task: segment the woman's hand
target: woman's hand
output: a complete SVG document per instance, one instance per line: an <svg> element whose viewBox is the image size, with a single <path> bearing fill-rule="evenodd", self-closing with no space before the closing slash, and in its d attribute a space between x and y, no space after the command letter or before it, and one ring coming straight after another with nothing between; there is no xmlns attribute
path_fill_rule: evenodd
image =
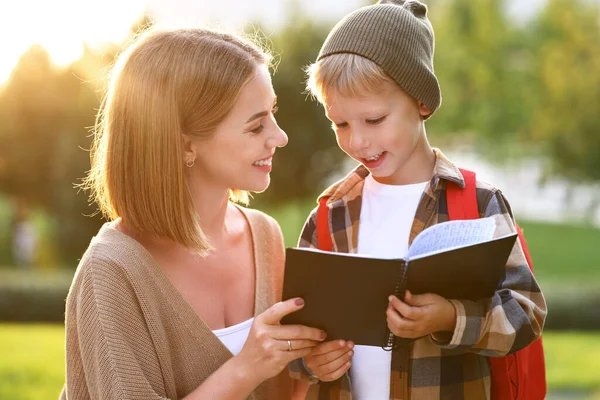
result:
<svg viewBox="0 0 600 400"><path fill-rule="evenodd" d="M319 329L298 325L280 325L280 320L285 316L301 309L304 305L304 300L297 298L277 303L255 318L247 340L239 354L235 357L242 368L260 384L265 380L277 375L292 361L305 356L309 354L314 346L325 339L326 334Z"/></svg>

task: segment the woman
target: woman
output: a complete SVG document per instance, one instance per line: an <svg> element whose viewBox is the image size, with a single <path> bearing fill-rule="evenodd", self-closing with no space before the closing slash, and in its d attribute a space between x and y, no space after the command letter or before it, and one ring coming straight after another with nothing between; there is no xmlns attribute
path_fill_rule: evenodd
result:
<svg viewBox="0 0 600 400"><path fill-rule="evenodd" d="M247 202L247 191L261 192L269 186L272 157L276 148L287 144L287 137L275 122L276 100L268 69L270 57L254 45L234 35L199 29L150 32L143 34L119 57L97 123L91 170L85 184L110 222L103 226L80 261L66 302L66 384L61 397L71 399L284 399L302 396L303 387L296 387L284 369L290 361L307 355L312 347L326 337L323 331L307 327L278 325L280 318L303 307L302 298L280 302L283 273L283 242L277 222L264 214L234 205L232 201Z"/></svg>

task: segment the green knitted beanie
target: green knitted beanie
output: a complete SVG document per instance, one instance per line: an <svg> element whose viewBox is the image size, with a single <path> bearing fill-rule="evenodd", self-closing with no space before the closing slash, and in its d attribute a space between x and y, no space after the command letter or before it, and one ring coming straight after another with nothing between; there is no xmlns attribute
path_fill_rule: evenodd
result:
<svg viewBox="0 0 600 400"><path fill-rule="evenodd" d="M349 53L365 57L378 65L408 94L422 102L433 112L441 105L441 90L433 69L434 33L428 18L426 5L416 0L380 0L377 4L361 8L345 16L330 32L321 49L317 61L334 54Z"/></svg>

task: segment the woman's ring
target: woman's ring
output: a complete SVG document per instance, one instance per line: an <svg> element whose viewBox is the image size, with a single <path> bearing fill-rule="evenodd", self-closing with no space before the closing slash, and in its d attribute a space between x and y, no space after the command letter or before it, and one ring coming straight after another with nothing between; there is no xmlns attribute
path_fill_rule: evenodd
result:
<svg viewBox="0 0 600 400"><path fill-rule="evenodd" d="M288 351L292 351L292 345L291 340L287 340L288 346Z"/></svg>

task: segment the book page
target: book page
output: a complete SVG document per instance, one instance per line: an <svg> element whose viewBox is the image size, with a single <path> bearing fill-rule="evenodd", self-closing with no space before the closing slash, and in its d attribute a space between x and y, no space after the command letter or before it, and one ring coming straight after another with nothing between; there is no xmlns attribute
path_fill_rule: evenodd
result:
<svg viewBox="0 0 600 400"><path fill-rule="evenodd" d="M471 245L492 240L496 227L496 223L493 217L487 217L474 220L458 220L441 223L432 226L423 231L418 235L410 246L407 258L417 258L434 253Z"/></svg>

